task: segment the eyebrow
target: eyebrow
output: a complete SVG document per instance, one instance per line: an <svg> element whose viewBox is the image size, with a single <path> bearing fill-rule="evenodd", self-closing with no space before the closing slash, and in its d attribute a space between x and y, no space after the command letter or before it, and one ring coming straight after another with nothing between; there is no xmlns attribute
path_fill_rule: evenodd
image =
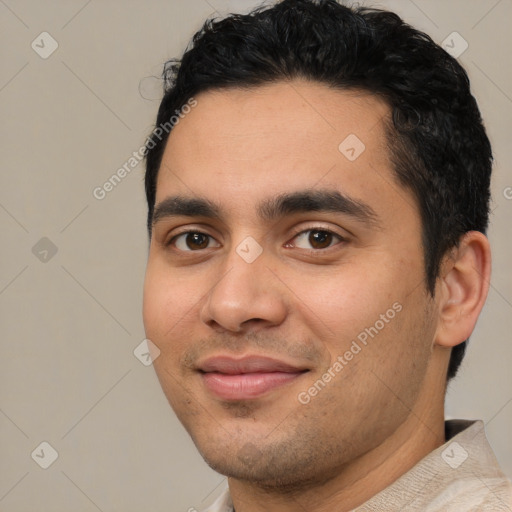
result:
<svg viewBox="0 0 512 512"><path fill-rule="evenodd" d="M181 196L172 196L165 199L155 206L152 219L152 225L156 224L160 220L170 217L179 216L193 217L198 216L210 218L221 218L220 209L215 203L203 198L192 198Z"/></svg>
<svg viewBox="0 0 512 512"><path fill-rule="evenodd" d="M334 190L303 190L294 192L280 194L274 197L263 200L257 207L258 216L263 220L272 221L295 213L316 212L326 212L341 213L369 226L379 226L378 215L369 205ZM222 220L221 207L215 203L207 199L199 197L189 197L177 195L166 198L155 207L152 220L153 225L165 218L177 216L194 217L203 217Z"/></svg>

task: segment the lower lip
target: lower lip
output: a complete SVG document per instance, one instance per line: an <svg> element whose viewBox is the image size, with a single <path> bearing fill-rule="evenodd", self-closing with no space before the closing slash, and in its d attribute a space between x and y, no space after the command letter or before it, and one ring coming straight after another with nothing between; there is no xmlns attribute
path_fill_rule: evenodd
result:
<svg viewBox="0 0 512 512"><path fill-rule="evenodd" d="M213 372L202 374L203 381L208 389L219 398L227 400L243 400L257 398L274 389L291 382L301 376L303 372L290 373L286 372L255 373L237 374L224 374Z"/></svg>

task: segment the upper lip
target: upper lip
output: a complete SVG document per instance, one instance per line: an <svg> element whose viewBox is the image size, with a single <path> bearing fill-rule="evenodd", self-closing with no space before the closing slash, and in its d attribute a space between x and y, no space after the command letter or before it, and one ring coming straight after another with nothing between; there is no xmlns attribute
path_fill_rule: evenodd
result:
<svg viewBox="0 0 512 512"><path fill-rule="evenodd" d="M262 356L245 356L241 358L237 358L226 356L217 356L208 358L198 365L198 369L205 373L215 372L226 374L265 373L278 372L297 373L307 370L307 368L290 364L278 359Z"/></svg>

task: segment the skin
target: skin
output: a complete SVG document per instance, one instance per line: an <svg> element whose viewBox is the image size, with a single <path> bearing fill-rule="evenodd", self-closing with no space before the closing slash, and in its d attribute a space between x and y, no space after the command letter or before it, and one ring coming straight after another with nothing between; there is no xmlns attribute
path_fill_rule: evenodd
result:
<svg viewBox="0 0 512 512"><path fill-rule="evenodd" d="M450 348L469 337L486 297L490 270L490 253L486 237L472 231L443 260L434 298L426 290L420 219L414 196L394 179L382 123L391 115L387 104L365 92L335 90L318 83L294 80L243 90L210 91L196 96L197 106L173 129L167 144L157 182L156 205L174 195L205 198L218 204L221 217L164 216L154 223L146 274L143 311L146 335L162 352L153 363L166 397L208 464L228 478L236 512L352 510L383 489L444 441L443 405ZM255 399L231 401L218 398L206 388L197 367L207 357L220 354L270 356L308 370L292 381ZM364 222L344 212L304 211L265 221L258 213L258 204L276 195L305 190L335 190L371 207L375 213L374 223ZM355 356L305 405L296 398L324 375L364 329L374 325L395 303L402 307ZM337 147L350 134L356 134L366 149L352 162ZM257 241L263 252L250 264L235 249L248 235ZM323 249L309 235L327 229L336 234ZM199 245L185 231L205 233Z"/></svg>

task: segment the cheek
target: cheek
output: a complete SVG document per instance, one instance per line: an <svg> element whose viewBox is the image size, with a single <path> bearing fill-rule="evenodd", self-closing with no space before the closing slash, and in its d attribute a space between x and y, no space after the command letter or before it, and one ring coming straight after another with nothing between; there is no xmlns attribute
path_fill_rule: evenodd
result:
<svg viewBox="0 0 512 512"><path fill-rule="evenodd" d="M161 347L168 338L172 336L172 331L186 315L194 299L191 284L184 284L157 261L149 261L144 282L143 303L143 319L147 338L151 339Z"/></svg>
<svg viewBox="0 0 512 512"><path fill-rule="evenodd" d="M146 336L159 348L160 354L153 362L153 367L159 380L163 390L171 406L178 411L186 408L192 414L191 397L183 384L181 370L179 362L189 338L183 333L191 333L190 312L194 302L198 300L195 296L190 281L184 282L162 265L150 260L148 264L144 283L143 304L143 318Z"/></svg>
<svg viewBox="0 0 512 512"><path fill-rule="evenodd" d="M337 269L329 268L323 273L294 279L295 283L294 289L297 299L297 306L302 311L301 315L316 318L317 322L324 326L325 330L341 340L347 337L351 338L380 319L380 315L385 314L402 295L399 288L399 283L392 285L394 278L387 269L366 268L355 263Z"/></svg>
<svg viewBox="0 0 512 512"><path fill-rule="evenodd" d="M400 265L393 259L380 255L367 263L358 258L336 269L330 267L320 274L313 276L302 275L299 280L295 275L296 308L300 322L305 323L314 337L320 340L329 353L332 365L339 356L343 357L342 365L352 377L345 384L354 379L359 380L373 371L390 381L395 381L397 370L402 364L408 372L407 362L416 358L424 360L425 331L421 326L424 315L424 293L420 274L415 267ZM411 294L411 287L416 289Z"/></svg>
<svg viewBox="0 0 512 512"><path fill-rule="evenodd" d="M165 291L166 287L162 286L161 280L158 279L154 266L148 263L144 282L143 301L143 319L146 335L150 339L156 342L157 333L165 327L162 323L166 317L164 314L166 307L167 299Z"/></svg>

